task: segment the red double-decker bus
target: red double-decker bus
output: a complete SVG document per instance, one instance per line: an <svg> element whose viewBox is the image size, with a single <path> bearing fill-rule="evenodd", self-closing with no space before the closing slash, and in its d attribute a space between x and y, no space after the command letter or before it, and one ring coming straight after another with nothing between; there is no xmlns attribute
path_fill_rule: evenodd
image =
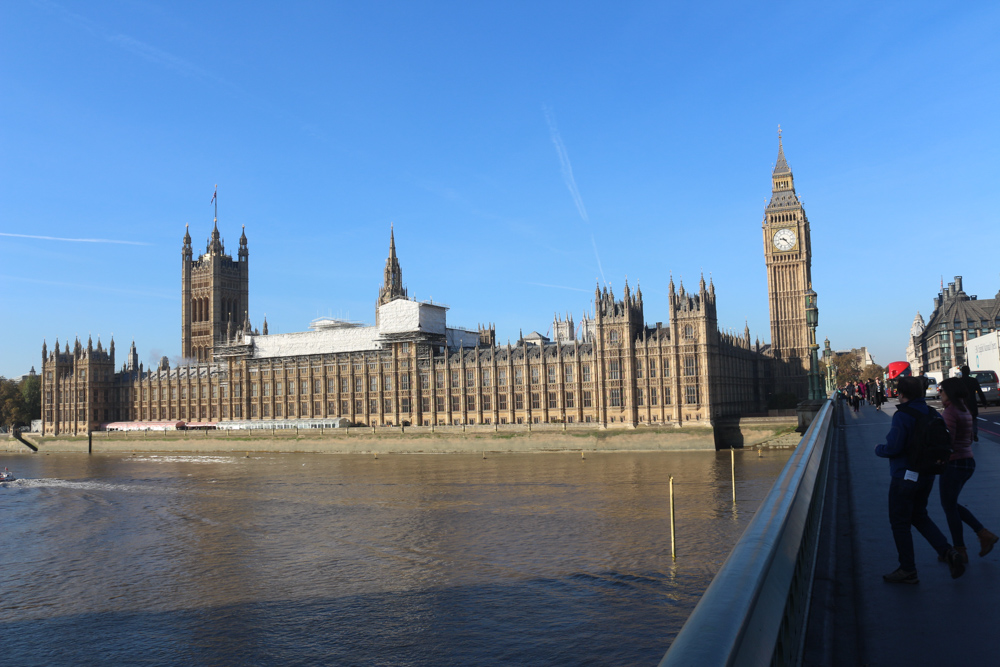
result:
<svg viewBox="0 0 1000 667"><path fill-rule="evenodd" d="M908 377L912 375L912 370L910 364L904 361L896 361L888 364L885 374L887 395L893 398L898 397L897 385L899 377Z"/></svg>

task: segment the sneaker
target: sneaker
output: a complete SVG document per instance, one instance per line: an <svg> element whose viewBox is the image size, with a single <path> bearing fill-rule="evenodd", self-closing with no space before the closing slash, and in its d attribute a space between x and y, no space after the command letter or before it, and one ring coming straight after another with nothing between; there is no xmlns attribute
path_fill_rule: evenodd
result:
<svg viewBox="0 0 1000 667"><path fill-rule="evenodd" d="M888 583L894 583L915 584L919 583L919 581L916 570L905 570L902 568L898 568L898 569L888 574L883 575L883 580Z"/></svg>
<svg viewBox="0 0 1000 667"><path fill-rule="evenodd" d="M962 560L961 555L955 548L949 548L945 554L946 559L948 564L951 576L954 580L960 577L964 574L966 568Z"/></svg>

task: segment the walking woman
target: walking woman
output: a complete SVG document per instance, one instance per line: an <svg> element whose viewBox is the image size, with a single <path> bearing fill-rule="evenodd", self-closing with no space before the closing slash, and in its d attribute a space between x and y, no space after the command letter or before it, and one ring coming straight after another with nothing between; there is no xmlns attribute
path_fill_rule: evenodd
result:
<svg viewBox="0 0 1000 667"><path fill-rule="evenodd" d="M946 516L954 547L960 554L964 562L969 562L963 534L963 522L967 524L976 532L981 544L980 556L985 556L991 551L1000 538L985 528L974 516L968 508L958 503L958 498L964 485L974 473L975 463L972 450L973 428L972 416L965 405L966 390L961 378L948 378L940 384L940 396L945 409L942 415L951 435L953 452L950 460L941 474L939 490L942 507Z"/></svg>

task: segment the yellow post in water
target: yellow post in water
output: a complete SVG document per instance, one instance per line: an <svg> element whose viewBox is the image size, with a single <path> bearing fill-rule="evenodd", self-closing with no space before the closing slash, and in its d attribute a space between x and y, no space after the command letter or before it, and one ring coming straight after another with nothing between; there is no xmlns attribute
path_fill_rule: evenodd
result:
<svg viewBox="0 0 1000 667"><path fill-rule="evenodd" d="M673 476L669 476L669 491L670 513L671 545L671 551L672 559L676 560L676 554L675 517L674 493L673 486Z"/></svg>

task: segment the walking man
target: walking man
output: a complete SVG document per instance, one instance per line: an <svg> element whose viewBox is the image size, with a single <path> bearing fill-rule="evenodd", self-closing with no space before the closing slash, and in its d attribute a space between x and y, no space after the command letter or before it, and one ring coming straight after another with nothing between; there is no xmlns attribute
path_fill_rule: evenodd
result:
<svg viewBox="0 0 1000 667"><path fill-rule="evenodd" d="M961 372L962 381L966 388L967 394L965 400L966 405L972 418L972 423L973 441L978 441L978 404L977 397L982 399L984 407L988 406L987 400L977 379L971 376L969 365L962 365Z"/></svg>
<svg viewBox="0 0 1000 667"><path fill-rule="evenodd" d="M904 410L897 410L892 418L891 427L886 437L886 443L877 445L875 452L877 456L889 459L891 477L888 500L889 519L898 554L899 566L896 570L883 576L884 582L914 584L919 582L916 567L911 527L916 529L948 564L952 578L959 578L965 570L960 554L953 548L927 513L928 497L933 487L935 475L908 470L907 447L918 421ZM928 414L930 409L925 403L923 380L918 377L903 377L898 380L899 403L921 414Z"/></svg>

